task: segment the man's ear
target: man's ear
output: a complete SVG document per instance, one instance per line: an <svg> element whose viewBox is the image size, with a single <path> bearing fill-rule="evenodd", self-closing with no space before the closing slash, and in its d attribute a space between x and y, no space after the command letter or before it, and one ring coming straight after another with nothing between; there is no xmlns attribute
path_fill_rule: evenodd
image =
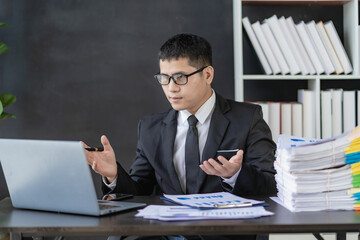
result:
<svg viewBox="0 0 360 240"><path fill-rule="evenodd" d="M204 69L205 78L208 84L211 84L213 80L214 76L214 68L212 66L208 66L208 67Z"/></svg>

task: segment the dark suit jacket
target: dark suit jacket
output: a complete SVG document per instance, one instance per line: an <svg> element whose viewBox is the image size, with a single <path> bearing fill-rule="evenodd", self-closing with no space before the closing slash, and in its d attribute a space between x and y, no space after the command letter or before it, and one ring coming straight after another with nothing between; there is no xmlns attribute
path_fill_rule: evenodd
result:
<svg viewBox="0 0 360 240"><path fill-rule="evenodd" d="M270 195L276 193L276 186L274 176L275 172L273 165L276 146L272 139L270 129L263 119L260 106L248 103L241 103L230 100L226 100L217 94L215 109L212 116L207 139L203 152L202 161L216 157L217 150L244 149L244 155L242 168L233 189L223 183L220 177L208 175L200 169L197 185L198 193L229 191L237 195ZM148 116L142 119L139 124L136 157L129 174L118 164L118 174L116 188L111 192L103 183L103 193L131 193L137 195L147 195L153 193L156 186L156 194L183 194L173 163L173 154L177 125L177 111L172 109L167 112Z"/></svg>

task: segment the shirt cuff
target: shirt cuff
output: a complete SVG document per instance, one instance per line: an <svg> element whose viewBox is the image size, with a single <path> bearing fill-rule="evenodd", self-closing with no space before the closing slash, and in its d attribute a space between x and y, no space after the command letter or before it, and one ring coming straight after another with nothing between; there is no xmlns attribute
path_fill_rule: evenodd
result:
<svg viewBox="0 0 360 240"><path fill-rule="evenodd" d="M229 185L233 188L234 188L237 178L241 170L241 167L233 176L229 178L225 178L221 177L224 183L228 184Z"/></svg>
<svg viewBox="0 0 360 240"><path fill-rule="evenodd" d="M117 180L117 177L115 178L113 182L109 183L109 182L106 177L102 177L103 183L104 183L106 187L108 187L111 191L115 189Z"/></svg>

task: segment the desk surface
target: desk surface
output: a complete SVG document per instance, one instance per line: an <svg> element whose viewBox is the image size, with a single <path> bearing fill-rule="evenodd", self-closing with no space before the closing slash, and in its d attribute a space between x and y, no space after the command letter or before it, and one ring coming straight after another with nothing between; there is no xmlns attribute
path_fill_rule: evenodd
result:
<svg viewBox="0 0 360 240"><path fill-rule="evenodd" d="M262 217L257 219L235 220L212 220L190 221L166 222L155 220L148 220L134 216L138 210L131 210L126 212L100 217L93 217L26 210L14 209L9 198L5 198L0 203L0 232L11 232L36 233L36 235L49 236L59 235L63 236L96 235L166 235L176 235L183 234L189 235L204 234L208 235L221 234L242 234L281 233L352 232L358 232L360 229L360 212L351 211L313 212L309 212L293 213L269 199L265 201L271 205L266 208L276 214L269 217ZM135 197L129 201L143 202L149 204L169 204L156 197Z"/></svg>

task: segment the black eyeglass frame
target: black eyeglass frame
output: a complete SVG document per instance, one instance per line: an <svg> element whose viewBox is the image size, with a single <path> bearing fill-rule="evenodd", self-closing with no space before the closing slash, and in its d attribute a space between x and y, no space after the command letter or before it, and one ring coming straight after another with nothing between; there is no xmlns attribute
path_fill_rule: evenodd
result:
<svg viewBox="0 0 360 240"><path fill-rule="evenodd" d="M189 77L198 73L202 72L205 68L209 67L209 65L207 65L189 74L186 74L178 73L171 76L164 74L158 74L154 75L154 78L158 81L160 85L167 85L169 84L171 79L173 80L175 84L180 85L186 85L188 82L188 77ZM177 83L177 80L173 77L175 76L182 76L186 77L186 82L184 83ZM159 80L158 76L167 77L168 77L168 82L166 83L161 83Z"/></svg>

